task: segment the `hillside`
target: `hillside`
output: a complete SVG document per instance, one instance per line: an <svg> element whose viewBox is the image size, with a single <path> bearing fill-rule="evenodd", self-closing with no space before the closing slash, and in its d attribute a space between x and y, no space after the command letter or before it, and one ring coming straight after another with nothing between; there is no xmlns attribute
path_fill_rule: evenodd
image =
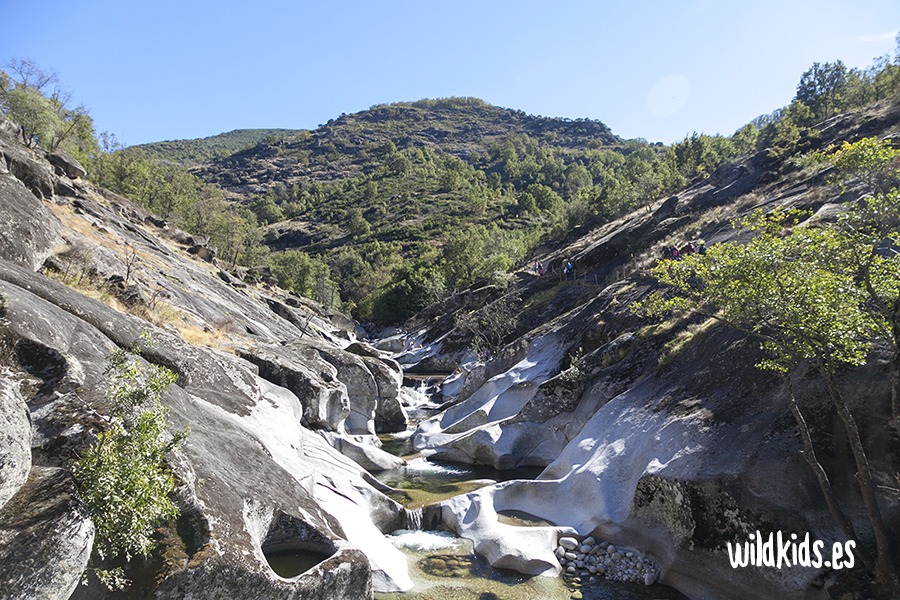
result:
<svg viewBox="0 0 900 600"><path fill-rule="evenodd" d="M678 185L682 176L662 171L665 149L641 142L620 140L600 121L544 118L494 106L473 98L454 98L377 106L356 114L341 116L313 131L304 131L193 167L192 174L225 190L231 200L253 212L267 227L264 241L272 251L301 250L326 264L343 306L361 320L392 323L409 317L437 294L469 285L477 278L499 276L546 238L560 236L569 227L594 217L608 218L646 201L646 194L664 193ZM460 253L468 256L466 264L460 264Z"/></svg>
<svg viewBox="0 0 900 600"><path fill-rule="evenodd" d="M720 169L709 177L555 248L539 251L533 259L553 268L570 259L576 266L576 276L563 276L557 267L543 276L530 267L519 269L507 289L489 285L454 296L423 310L409 326L417 333L416 349L399 358L408 371L452 373L435 393L444 410L418 425L414 446L433 459L510 468L532 464L546 468L538 479L495 485L442 503L443 524L478 543L492 563L535 573L554 564L553 549L534 532L498 524L498 514L528 514L534 521L571 525L576 531L573 554L557 549L563 569L585 580L595 572L579 540L602 540L636 547L663 563L663 580L692 598L850 598L860 572L818 571L793 563L782 570L760 566L737 570L729 564L725 546L759 531L812 532L813 538L872 540L856 473L864 469L851 459L852 429L844 420L851 411L878 490L887 532L898 531L900 503L894 483L900 464L897 434L891 427L891 339L876 336L861 361L834 370L834 387L850 406L842 417L834 407L820 363L812 356L794 361L783 376L758 367L769 355L751 329L772 337L778 329L775 304L767 303L743 331L702 303L718 290L700 278L701 265L761 234L732 223L760 210L779 224L771 240L784 240L790 229L784 211L799 211L797 233L840 230L841 214L874 203L863 177L839 182L834 164L807 165L761 153ZM889 167L879 175L896 186L900 153L900 97L892 101L820 122L801 145L811 152L869 137L888 138L883 155ZM634 308L658 292L669 295L674 287L660 286L657 276L679 272L701 303L696 311L671 310L649 319ZM789 274L809 268L794 257L776 272L780 254L762 254L768 269L744 267L745 292L735 302L751 304L754 289L806 284L803 277L792 283ZM840 507L855 516L856 534L841 532L808 463L820 459ZM688 240L704 241L710 250L680 262L664 260L665 247L683 248ZM806 260L819 254L833 268L852 270L851 252L829 255L815 245ZM788 406L793 399L808 422L811 445L804 447ZM786 292L790 306L803 306L801 322L815 319L813 307L792 291ZM823 310L853 311L849 296L824 302ZM606 561L606 577L636 578L633 572ZM886 226L898 214L896 187L886 217L877 218ZM862 245L865 258L881 240L875 232ZM717 285L740 286L740 271ZM819 325L814 337L831 328Z"/></svg>
<svg viewBox="0 0 900 600"><path fill-rule="evenodd" d="M474 98L450 98L375 106L359 113L341 116L312 131L301 131L273 143L267 143L212 161L196 170L205 180L214 181L229 190L245 194L264 193L272 183L279 182L288 186L303 182L348 179L375 171L389 143L392 151L425 148L468 160L474 156L487 154L492 146L515 136L528 135L540 145L550 148L584 149L615 145L621 141L600 121L547 118L528 115L521 111L497 107Z"/></svg>
<svg viewBox="0 0 900 600"><path fill-rule="evenodd" d="M204 138L185 140L174 140L143 144L129 147L135 150L146 153L149 157L161 160L174 162L187 167L228 156L247 149L264 142L274 142L286 136L296 134L299 130L281 129L239 129Z"/></svg>

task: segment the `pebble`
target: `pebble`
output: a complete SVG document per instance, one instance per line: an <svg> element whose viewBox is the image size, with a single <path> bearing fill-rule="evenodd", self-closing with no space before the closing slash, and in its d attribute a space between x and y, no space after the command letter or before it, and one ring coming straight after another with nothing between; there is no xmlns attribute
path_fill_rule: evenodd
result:
<svg viewBox="0 0 900 600"><path fill-rule="evenodd" d="M574 591L570 597L573 600L579 600L583 598L583 595L581 591Z"/></svg>
<svg viewBox="0 0 900 600"><path fill-rule="evenodd" d="M567 581L580 581L581 576L593 582L601 578L612 581L637 583L651 585L659 579L659 569L653 560L645 557L638 551L615 546L605 541L598 541L592 537L587 537L580 541L574 537L564 537L559 539L555 554L564 568ZM577 588L581 583L570 584Z"/></svg>
<svg viewBox="0 0 900 600"><path fill-rule="evenodd" d="M574 550L578 546L578 542L575 538L569 537L563 537L559 539L558 545L568 550Z"/></svg>

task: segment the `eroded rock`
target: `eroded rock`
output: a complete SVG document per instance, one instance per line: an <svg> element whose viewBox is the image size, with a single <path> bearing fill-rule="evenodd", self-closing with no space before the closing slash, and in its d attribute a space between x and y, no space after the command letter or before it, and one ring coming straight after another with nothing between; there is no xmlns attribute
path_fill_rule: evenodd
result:
<svg viewBox="0 0 900 600"><path fill-rule="evenodd" d="M19 392L18 383L4 367L0 367L0 509L17 492L26 481L31 465L31 425L26 404ZM0 347L0 352L10 349Z"/></svg>
<svg viewBox="0 0 900 600"><path fill-rule="evenodd" d="M35 467L31 471L26 483L0 511L0 564L3 568L0 574L0 600L19 600L23 598L45 598L49 600L67 600L78 585L90 557L94 536L94 527L77 495L73 480L65 469Z"/></svg>

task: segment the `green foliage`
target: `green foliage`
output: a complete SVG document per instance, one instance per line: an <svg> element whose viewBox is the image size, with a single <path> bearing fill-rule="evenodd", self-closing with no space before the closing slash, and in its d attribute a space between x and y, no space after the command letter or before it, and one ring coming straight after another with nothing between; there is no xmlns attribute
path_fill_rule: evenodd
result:
<svg viewBox="0 0 900 600"><path fill-rule="evenodd" d="M809 112L804 122L797 121L799 125L806 126L830 117L841 111L859 107L863 107L891 96L900 90L900 57L892 61L888 54L874 60L872 65L866 69L848 69L840 60L833 63L814 63L811 68L802 74L794 100L809 108Z"/></svg>
<svg viewBox="0 0 900 600"><path fill-rule="evenodd" d="M43 70L29 59L13 59L6 65L12 74L0 70L0 113L19 125L22 141L28 146L39 144L49 151L64 148L73 151L77 158L85 158L84 152L95 147L92 119L83 105L73 108L68 106L69 94L58 88L58 78L55 72Z"/></svg>
<svg viewBox="0 0 900 600"><path fill-rule="evenodd" d="M173 435L167 432L166 409L160 402L161 395L175 380L174 374L167 369L153 365L143 367L128 353L120 351L111 355L107 371L110 379L108 395L113 407L112 415L96 440L72 466L73 475L96 529L97 536L96 549L101 558L124 554L127 559L136 554L147 555L154 546L153 530L160 522L177 514L177 508L169 497L175 486L174 477L165 464L167 454L175 448L187 434L186 430Z"/></svg>
<svg viewBox="0 0 900 600"><path fill-rule="evenodd" d="M687 181L696 177L708 177L718 166L735 158L738 154L735 144L728 138L721 136L710 136L695 133L670 147L667 152L667 158L672 165L673 169Z"/></svg>
<svg viewBox="0 0 900 600"><path fill-rule="evenodd" d="M355 208L350 211L348 222L349 229L351 234L354 238L361 238L366 236L371 232L371 227L363 215L361 209Z"/></svg>
<svg viewBox="0 0 900 600"><path fill-rule="evenodd" d="M322 261L299 250L289 250L269 255L269 262L272 273L282 288L290 290L329 306L333 304L332 298L335 294L335 285L332 280L329 266Z"/></svg>
<svg viewBox="0 0 900 600"><path fill-rule="evenodd" d="M844 142L829 158L836 170L838 178L856 177L866 185L871 191L884 194L895 188L900 182L900 149L893 149L889 143L870 137L854 143Z"/></svg>
<svg viewBox="0 0 900 600"><path fill-rule="evenodd" d="M284 210L276 203L272 196L267 196L258 199L251 205L250 209L256 217L262 223L271 224L283 220L285 216Z"/></svg>
<svg viewBox="0 0 900 600"><path fill-rule="evenodd" d="M480 225L474 225L453 232L444 246L441 255L441 267L449 288L463 289L482 279L495 282L511 268L515 261L523 257L526 249L523 238L494 226L488 227Z"/></svg>
<svg viewBox="0 0 900 600"><path fill-rule="evenodd" d="M125 196L189 232L209 237L209 245L217 249L219 258L230 267L240 264L251 266L260 258L259 248L262 243L262 232L259 228L255 211L267 220L280 218L280 208L269 198L258 199L247 209L226 200L220 188L203 182L180 166L157 162L138 151L121 148L114 136L104 135L101 139L102 152L87 165L90 177L100 185Z"/></svg>
<svg viewBox="0 0 900 600"><path fill-rule="evenodd" d="M211 159L230 156L238 152L252 148L262 143L269 144L276 144L286 137L306 132L288 129L240 129L200 139L157 142L132 147L152 158L167 161L174 161L186 167L201 163Z"/></svg>
<svg viewBox="0 0 900 600"><path fill-rule="evenodd" d="M875 325L865 309L866 295L855 282L853 270L843 265L854 263L836 230L829 228L794 227L800 215L777 211L769 216L759 212L736 224L757 233L747 244L719 244L709 249L705 256L691 255L680 261L663 261L652 272L667 288L634 307L643 314L660 314L668 310L697 310L726 322L759 338L769 355L760 366L783 373L801 360L810 359L828 365L863 364ZM794 228L787 233L782 230L785 226Z"/></svg>
<svg viewBox="0 0 900 600"><path fill-rule="evenodd" d="M390 283L366 301L368 320L386 324L399 324L410 318L430 304L442 298L445 292L445 285L442 272L434 265L405 265L395 274Z"/></svg>
<svg viewBox="0 0 900 600"><path fill-rule="evenodd" d="M798 100L794 100L789 106L776 112L769 122L764 125L760 130L757 142L759 149L768 149L774 157L785 157L797 151L796 145L801 135L801 127L814 120L814 116L810 108Z"/></svg>
<svg viewBox="0 0 900 600"><path fill-rule="evenodd" d="M832 116L840 105L848 84L848 70L841 60L833 63L821 63L815 62L810 69L803 73L797 88L796 99L809 107L817 118L822 119Z"/></svg>

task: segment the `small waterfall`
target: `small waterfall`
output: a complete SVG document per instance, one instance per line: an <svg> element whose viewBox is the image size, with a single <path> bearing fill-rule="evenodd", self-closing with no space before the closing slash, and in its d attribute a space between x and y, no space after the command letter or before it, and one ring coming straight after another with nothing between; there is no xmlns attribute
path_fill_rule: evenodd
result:
<svg viewBox="0 0 900 600"><path fill-rule="evenodd" d="M423 528L423 510L421 507L413 510L405 509L406 523L406 529L412 531L421 531Z"/></svg>

